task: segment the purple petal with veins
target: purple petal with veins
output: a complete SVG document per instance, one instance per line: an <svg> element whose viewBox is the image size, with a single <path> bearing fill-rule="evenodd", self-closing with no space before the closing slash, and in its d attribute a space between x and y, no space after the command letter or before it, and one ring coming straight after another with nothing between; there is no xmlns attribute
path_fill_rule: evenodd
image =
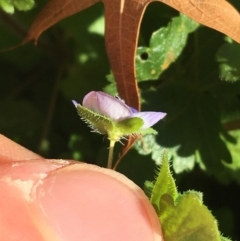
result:
<svg viewBox="0 0 240 241"><path fill-rule="evenodd" d="M82 105L87 108L93 111L108 117L113 120L118 121L128 118L132 115L133 112L132 112L131 108L126 105L123 101L116 98L103 92L99 91L93 91L89 93L84 97Z"/></svg>
<svg viewBox="0 0 240 241"><path fill-rule="evenodd" d="M141 128L141 129L145 129L150 127L166 116L166 113L162 112L137 112L139 113L135 113L131 116L133 117L137 117L141 118L144 122L144 124Z"/></svg>

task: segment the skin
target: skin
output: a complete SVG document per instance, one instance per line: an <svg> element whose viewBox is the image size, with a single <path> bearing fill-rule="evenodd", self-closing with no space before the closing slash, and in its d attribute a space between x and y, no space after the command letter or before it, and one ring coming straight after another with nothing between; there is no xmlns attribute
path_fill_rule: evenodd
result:
<svg viewBox="0 0 240 241"><path fill-rule="evenodd" d="M163 241L160 223L156 214L149 201L140 188L124 176L114 171L92 165L71 161L45 159L8 139L0 134L0 240L13 241L13 240L36 241L77 241L81 240L94 241L120 241L124 240L139 241Z"/></svg>

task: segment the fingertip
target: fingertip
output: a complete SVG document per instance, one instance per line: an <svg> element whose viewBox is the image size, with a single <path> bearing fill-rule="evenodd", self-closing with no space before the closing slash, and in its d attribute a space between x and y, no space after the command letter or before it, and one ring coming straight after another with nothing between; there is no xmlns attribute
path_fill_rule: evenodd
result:
<svg viewBox="0 0 240 241"><path fill-rule="evenodd" d="M111 170L87 164L76 164L56 170L49 175L36 187L34 195L37 203L42 211L47 214L46 220L60 239L73 241L84 240L92 241L95 240L107 241L113 240L117 241L128 240L135 241L158 240L162 240L160 223L156 214L151 204L141 189L126 177L121 174Z"/></svg>

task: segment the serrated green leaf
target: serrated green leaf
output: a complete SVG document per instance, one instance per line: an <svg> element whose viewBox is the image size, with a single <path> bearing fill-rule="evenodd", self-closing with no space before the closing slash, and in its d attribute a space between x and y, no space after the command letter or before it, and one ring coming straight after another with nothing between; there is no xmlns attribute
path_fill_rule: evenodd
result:
<svg viewBox="0 0 240 241"><path fill-rule="evenodd" d="M152 34L149 47L140 47L137 49L136 62L136 66L137 80L142 81L151 79L153 80L158 78L162 72L166 70L169 66L172 63L178 58L186 44L187 40L188 34L196 30L199 24L182 14L180 16L172 19L171 23L166 27L160 29Z"/></svg>
<svg viewBox="0 0 240 241"><path fill-rule="evenodd" d="M157 166L161 164L161 159L165 151L168 153L168 156L172 163L173 169L176 173L180 173L185 171L189 171L193 169L196 163L196 159L195 155L188 156L186 157L182 157L177 154L179 147L167 148L162 146L157 143L156 138L154 135L146 135L136 142L134 147L138 152L138 153L142 155L146 155L151 154L152 160L154 160Z"/></svg>
<svg viewBox="0 0 240 241"><path fill-rule="evenodd" d="M195 155L192 155L184 157L177 155L177 150L172 152L172 158L173 168L175 172L176 173L178 174L183 172L185 171L189 171L193 170L194 167L196 162L196 158Z"/></svg>
<svg viewBox="0 0 240 241"><path fill-rule="evenodd" d="M178 195L177 193L177 189L173 178L170 171L168 161L167 156L165 153L162 158L162 165L159 173L155 183L153 187L152 192L150 199L151 202L156 209L157 211L161 210L160 203L160 201L163 195L166 194L173 198L174 201L176 199Z"/></svg>
<svg viewBox="0 0 240 241"><path fill-rule="evenodd" d="M159 145L170 149L172 148L176 148L176 152L179 157L184 158L192 156L189 168L193 168L193 162L198 161L200 166L202 167L210 173L221 179L229 180L229 175L226 176L226 170L222 163L222 161L229 163L231 162L231 157L226 145L220 136L222 129L219 104L214 96L205 91L191 90L187 84L180 82L174 82L166 84L159 89L156 95L153 91L149 91L149 95L143 97L152 103L157 103L154 107L155 109L160 108L168 111L168 121L159 123L156 130L162 134L157 136L157 141ZM161 107L157 107L158 103L162 103ZM196 158L197 152L199 155L199 159Z"/></svg>
<svg viewBox="0 0 240 241"><path fill-rule="evenodd" d="M204 241L208 240L215 241L220 241L222 238L218 229L217 222L211 213L203 203L203 198L202 193L194 191L188 191L181 194L178 193L175 183L170 171L166 153L163 157L162 165L156 181L152 186L152 182L146 182L145 187L147 192L151 192L150 200L157 212L159 216L164 236L164 241Z"/></svg>
<svg viewBox="0 0 240 241"><path fill-rule="evenodd" d="M147 136L140 138L142 139L137 140L134 146L136 150L137 150L139 154L144 155L148 155L152 153L156 147L157 143L156 144L156 139L154 135L147 135ZM162 157L163 152L160 156L161 159Z"/></svg>
<svg viewBox="0 0 240 241"><path fill-rule="evenodd" d="M209 210L202 203L199 199L195 192L190 191L179 196L175 203L170 195L165 195L161 198L160 205L160 218L164 235L164 241L205 241L209 240L214 241L219 241L221 240L216 221Z"/></svg>
<svg viewBox="0 0 240 241"><path fill-rule="evenodd" d="M223 80L230 81L235 81L240 80L240 63L239 59L240 53L240 46L238 43L234 42L229 42L224 44L223 44L221 48L218 51L216 55L217 56L217 60L219 63L220 75Z"/></svg>

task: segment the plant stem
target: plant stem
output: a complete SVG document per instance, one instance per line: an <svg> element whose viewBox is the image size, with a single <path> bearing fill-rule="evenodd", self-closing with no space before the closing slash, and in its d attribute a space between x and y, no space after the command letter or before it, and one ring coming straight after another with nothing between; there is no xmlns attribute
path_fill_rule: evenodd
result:
<svg viewBox="0 0 240 241"><path fill-rule="evenodd" d="M112 169L113 154L114 144L115 146L115 140L110 140L110 144L109 151L108 159L107 168Z"/></svg>

